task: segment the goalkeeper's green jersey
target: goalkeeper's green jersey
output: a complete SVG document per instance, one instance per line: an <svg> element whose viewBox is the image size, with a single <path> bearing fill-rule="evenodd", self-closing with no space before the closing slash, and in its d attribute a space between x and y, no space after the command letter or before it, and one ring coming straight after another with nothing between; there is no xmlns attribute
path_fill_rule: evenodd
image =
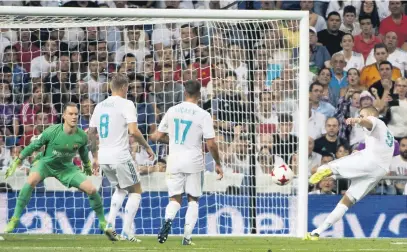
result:
<svg viewBox="0 0 407 252"><path fill-rule="evenodd" d="M84 163L89 162L87 145L88 143L88 138L86 133L78 127L75 133L71 134L64 133L63 124L57 124L49 127L35 140L22 151L20 155L22 159L23 159L29 156L35 151L44 146L46 147L40 160L49 166L55 169L61 168L65 165L72 165L72 161L77 152L79 152L81 158Z"/></svg>

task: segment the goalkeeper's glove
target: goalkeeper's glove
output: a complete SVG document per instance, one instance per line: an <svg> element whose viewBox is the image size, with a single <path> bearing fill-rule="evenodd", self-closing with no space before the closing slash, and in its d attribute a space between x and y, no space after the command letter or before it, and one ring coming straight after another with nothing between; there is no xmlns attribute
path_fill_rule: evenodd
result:
<svg viewBox="0 0 407 252"><path fill-rule="evenodd" d="M83 171L85 175L90 176L92 175L92 165L90 159L89 161L83 164Z"/></svg>
<svg viewBox="0 0 407 252"><path fill-rule="evenodd" d="M17 159L16 157L8 168L6 172L5 177L6 179L15 173L15 172L17 168L21 163L21 159L17 157Z"/></svg>

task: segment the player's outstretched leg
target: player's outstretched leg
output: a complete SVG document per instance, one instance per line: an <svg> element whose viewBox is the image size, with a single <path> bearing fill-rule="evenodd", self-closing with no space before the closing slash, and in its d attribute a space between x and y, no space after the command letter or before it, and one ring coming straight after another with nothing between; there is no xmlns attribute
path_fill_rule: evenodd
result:
<svg viewBox="0 0 407 252"><path fill-rule="evenodd" d="M333 210L319 227L306 235L304 239L305 240L310 240L314 241L319 240L319 238L320 234L329 228L343 217L347 211L354 203L354 201L350 199L351 198L346 195L344 195L344 196L341 200L337 205L335 209Z"/></svg>
<svg viewBox="0 0 407 252"><path fill-rule="evenodd" d="M309 182L311 184L316 184L320 182L320 181L326 177L333 175L333 173L332 171L328 166L324 165L320 167L319 167L316 173L315 173L310 177Z"/></svg>
<svg viewBox="0 0 407 252"><path fill-rule="evenodd" d="M164 223L163 224L158 235L158 242L163 243L167 240L169 232L171 231L172 222L175 217L181 206L179 202L181 202L181 195L176 195L178 196L171 197L169 202L166 208L165 217Z"/></svg>
<svg viewBox="0 0 407 252"><path fill-rule="evenodd" d="M124 220L124 224L121 236L122 240L127 240L133 242L141 242L141 240L137 239L134 235L134 233L132 229L132 225L134 224L134 219L139 207L141 199L141 188L140 183L138 183L128 188L127 189L129 193L127 202L125 208Z"/></svg>
<svg viewBox="0 0 407 252"><path fill-rule="evenodd" d="M106 229L106 224L107 224L105 219L103 205L101 198L95 187L90 180L86 180L81 183L80 182L79 189L80 189L88 195L91 208L94 210L99 221L99 227L104 233L108 238L108 239L112 241L116 241L119 239L113 234L113 229L107 228Z"/></svg>
<svg viewBox="0 0 407 252"><path fill-rule="evenodd" d="M112 196L111 200L110 211L107 219L107 223L106 228L109 228L113 230L114 235L117 235L115 229L115 222L117 215L121 208L124 200L127 194L127 191L123 189L116 187L115 191Z"/></svg>
<svg viewBox="0 0 407 252"><path fill-rule="evenodd" d="M188 208L185 217L184 236L183 238L182 245L195 245L192 241L191 237L192 235L193 230L196 224L198 217L199 206L198 203L197 198L196 198L189 196L190 200L188 204Z"/></svg>
<svg viewBox="0 0 407 252"><path fill-rule="evenodd" d="M4 231L4 233L11 233L18 226L19 222L19 220L24 210L31 198L32 192L36 185L41 181L41 177L39 173L37 172L31 172L26 182L20 191L17 201L13 216L12 217L8 223Z"/></svg>

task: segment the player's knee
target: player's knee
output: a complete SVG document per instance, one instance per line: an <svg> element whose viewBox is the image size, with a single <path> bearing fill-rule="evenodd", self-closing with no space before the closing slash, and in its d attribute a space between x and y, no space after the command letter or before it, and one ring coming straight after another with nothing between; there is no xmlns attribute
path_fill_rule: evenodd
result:
<svg viewBox="0 0 407 252"><path fill-rule="evenodd" d="M41 180L41 178L39 174L37 174L39 175L33 174L29 176L27 180L27 185L28 183L31 187L35 187Z"/></svg>
<svg viewBox="0 0 407 252"><path fill-rule="evenodd" d="M97 192L96 187L92 186L93 187L86 188L85 191L86 194L91 195L95 194Z"/></svg>

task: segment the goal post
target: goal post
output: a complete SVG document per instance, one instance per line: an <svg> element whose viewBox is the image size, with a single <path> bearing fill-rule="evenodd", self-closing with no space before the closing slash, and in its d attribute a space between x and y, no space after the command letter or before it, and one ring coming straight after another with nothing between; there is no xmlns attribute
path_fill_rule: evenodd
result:
<svg viewBox="0 0 407 252"><path fill-rule="evenodd" d="M90 98L96 103L109 95L102 82L91 95L90 90L95 83L85 76L91 67L93 58L99 63L99 57L104 57L106 67L97 70L97 74L106 73L104 82L108 82L110 74L121 70L130 71L126 58L134 54L135 62L133 79L137 90L137 79L146 68L146 56L150 55L155 66L159 65L159 70L152 70L153 75L148 83L149 90L143 90L152 95L155 109L153 123L157 126L162 115L155 113L167 109L166 105L158 102L161 96L155 88L166 79L165 44L170 42L171 68L170 81L180 84L187 78L196 78L203 82L207 78L203 92L207 100L206 107L214 117L218 135L223 134L219 141L225 145L223 166L230 170L223 182L215 182L216 175L210 168L205 171L204 195L200 201L200 216L194 232L201 235L213 235L224 234L241 235L252 234L302 236L307 232L308 220L308 171L309 59L309 13L304 11L207 10L161 9L62 8L52 7L4 7L0 8L0 28L10 29L9 34L17 33L18 37L10 35L10 46L20 42L21 31L29 29L40 42L40 55L43 55L44 38L40 38L41 30L71 28L80 32L64 41L69 49L76 48L78 53L88 61L79 62L87 67L84 73L77 69L76 83L67 84L77 87L72 89L51 88L47 91L52 100L58 92L64 98L54 103L57 117L59 103L78 95L78 102L83 102L81 85L85 83L88 89L86 98ZM30 208L22 220L24 228L20 227L18 232L59 233L87 233L97 233L96 226L88 216L93 216L85 196L71 189L64 189L55 181L45 180L45 192L35 191ZM288 186L279 187L271 183L271 178L258 162L262 158L261 149L266 145L275 152L269 154L280 156L290 167L294 153L285 153L271 143L280 132L278 119L289 115L297 115L293 119L299 126L296 141L288 143L297 153L298 170L296 180ZM146 175L141 177L144 194L140 209L136 217L135 230L137 234L155 234L164 215L165 204L168 200L165 191L165 172L155 162L145 169ZM139 25L151 31L142 33L149 38L141 43L149 44L149 54L143 50L126 51L129 30ZM0 213L0 230L10 216L18 194L14 193L0 194L0 203L7 207L3 209L5 214ZM197 42L189 44L187 60L184 55L182 35L174 35L173 31L185 26L199 28L194 32ZM270 93L274 119L258 121L260 99ZM112 190L100 176L92 176L92 180L98 187L104 198L110 198ZM26 177L26 173L21 172L7 180L0 179L18 191ZM232 110L224 109L244 104L245 109L237 113L241 124L228 117ZM162 95L175 102L179 94L173 90L160 90ZM22 96L32 95L32 83L27 81L31 87L27 93L11 95L23 105ZM165 159L166 147L152 143L159 156ZM107 57L103 55L98 47L101 41L107 42ZM182 221L173 226L173 233L182 234ZM206 68L200 60L204 49L208 49ZM229 99L238 91L242 100L232 103ZM56 76L60 71L53 72L53 66L48 66L48 76ZM52 107L45 116L51 120L54 112ZM95 38L91 40L92 31L91 27L97 27ZM45 85L44 76L39 75L41 87ZM178 216L183 217L187 208L183 207ZM167 42L166 31L171 30L171 38ZM61 54L57 57L59 70L61 66ZM256 171L264 171L264 177L260 178ZM4 131L0 131L5 140L9 136ZM47 224L53 226L51 231L43 226ZM164 28L168 24L175 24L174 28ZM245 155L237 153L247 147ZM40 218L41 224L35 223L35 217ZM1 51L0 57L4 59L6 52ZM248 167L238 170L247 161ZM266 59L259 59L264 51ZM34 225L38 228L34 231L29 229ZM37 76L27 69L31 77ZM69 53L70 61L75 51ZM76 218L69 225L69 218ZM162 30L157 29L158 25L163 25ZM271 139L262 139L263 134ZM105 205L107 212L110 200ZM75 63L71 60L69 69ZM66 201L61 207L59 201ZM229 125L227 130L221 125ZM243 141L249 142L245 148ZM85 201L75 201L79 197ZM18 145L17 141L9 147ZM125 51L119 52L124 45ZM154 39L161 41L155 44Z"/></svg>

